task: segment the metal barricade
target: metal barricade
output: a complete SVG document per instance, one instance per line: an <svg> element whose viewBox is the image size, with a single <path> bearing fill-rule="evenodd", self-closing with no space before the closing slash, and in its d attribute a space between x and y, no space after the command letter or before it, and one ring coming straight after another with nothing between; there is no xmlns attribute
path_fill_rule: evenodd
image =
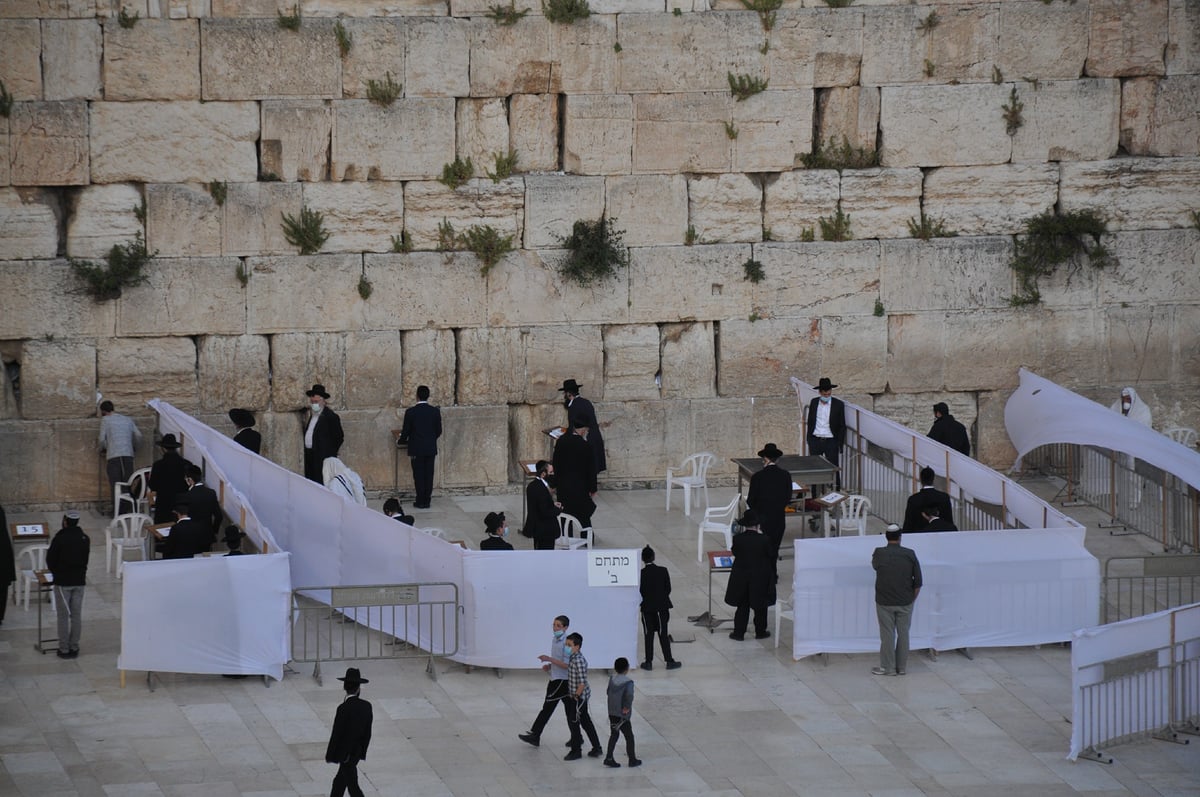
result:
<svg viewBox="0 0 1200 797"><path fill-rule="evenodd" d="M1105 624L1182 606L1200 601L1200 555L1177 555L1179 556L1113 557L1105 562L1101 591L1102 618Z"/></svg>
<svg viewBox="0 0 1200 797"><path fill-rule="evenodd" d="M322 684L321 663L330 661L428 658L426 670L435 681L437 677L434 658L454 655L458 650L460 606L457 585L450 582L348 586L313 586L292 590L293 623L291 661L314 663L313 677Z"/></svg>

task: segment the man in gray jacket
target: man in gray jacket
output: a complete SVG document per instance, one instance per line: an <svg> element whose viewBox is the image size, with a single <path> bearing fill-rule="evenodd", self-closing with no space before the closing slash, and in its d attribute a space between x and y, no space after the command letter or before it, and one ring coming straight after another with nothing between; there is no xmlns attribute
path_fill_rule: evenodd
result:
<svg viewBox="0 0 1200 797"><path fill-rule="evenodd" d="M914 550L900 546L901 532L893 527L886 532L887 545L873 550L872 565L876 572L875 597L880 634L880 665L872 670L872 674L889 676L905 674L909 645L909 630L911 623L913 606L923 584L920 565Z"/></svg>
<svg viewBox="0 0 1200 797"><path fill-rule="evenodd" d="M115 496L115 483L122 481L129 481L134 471L133 462L134 450L141 445L141 434L134 423L129 417L116 413L112 401L105 400L100 404L101 420L98 443L107 460L106 470L110 486L110 494Z"/></svg>

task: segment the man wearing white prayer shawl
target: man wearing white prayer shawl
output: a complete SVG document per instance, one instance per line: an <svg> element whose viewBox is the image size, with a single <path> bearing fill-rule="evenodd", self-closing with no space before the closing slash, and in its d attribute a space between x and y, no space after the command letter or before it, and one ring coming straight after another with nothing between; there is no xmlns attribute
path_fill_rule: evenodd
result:
<svg viewBox="0 0 1200 797"><path fill-rule="evenodd" d="M1133 387L1126 386L1122 390L1119 399L1110 406L1111 411L1119 412L1131 420L1152 428L1152 417L1150 408L1139 397ZM1133 472L1135 468L1135 458L1123 453L1118 460L1121 466L1127 470L1123 479L1119 474L1118 481L1124 483L1128 496L1130 509L1136 509L1141 502L1142 480Z"/></svg>

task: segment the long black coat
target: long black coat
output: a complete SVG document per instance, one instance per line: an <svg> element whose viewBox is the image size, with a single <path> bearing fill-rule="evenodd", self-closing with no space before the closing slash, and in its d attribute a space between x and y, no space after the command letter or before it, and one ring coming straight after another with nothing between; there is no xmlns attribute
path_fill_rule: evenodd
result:
<svg viewBox="0 0 1200 797"><path fill-rule="evenodd" d="M904 520L901 531L906 532L923 530L926 526L925 520L922 516L922 510L935 505L939 511L939 517L952 522L953 514L950 496L944 492L932 487L927 487L908 497Z"/></svg>
<svg viewBox="0 0 1200 797"><path fill-rule="evenodd" d="M593 451L586 440L574 433L566 433L557 441L553 456L553 463L558 499L563 506L563 512L576 516L590 516L596 506L590 496L597 491L597 478Z"/></svg>
<svg viewBox="0 0 1200 797"><path fill-rule="evenodd" d="M522 532L524 536L552 543L560 534L557 520L558 510L548 487L539 478L533 478L526 487L526 496L527 506L525 523Z"/></svg>
<svg viewBox="0 0 1200 797"><path fill-rule="evenodd" d="M323 484L323 464L326 458L337 457L344 440L344 435L339 416L332 410L325 406L319 417L313 431L313 449L304 449L305 477ZM305 432L310 418L305 417L302 436Z"/></svg>
<svg viewBox="0 0 1200 797"><path fill-rule="evenodd" d="M845 406L843 401L833 396L831 400L829 421L831 433L840 446L845 442L846 429L845 416ZM807 437L813 437L815 431L819 401L819 397L811 399L807 419Z"/></svg>
<svg viewBox="0 0 1200 797"><path fill-rule="evenodd" d="M773 540L781 540L785 529L786 521L785 510L792 497L792 478L789 472L775 464L769 464L751 477L747 497L747 505L757 513L760 520L763 533Z"/></svg>
<svg viewBox="0 0 1200 797"><path fill-rule="evenodd" d="M209 544L215 541L220 532L224 516L216 492L205 484L196 484L186 493L190 517L202 526L209 534Z"/></svg>
<svg viewBox="0 0 1200 797"><path fill-rule="evenodd" d="M325 758L327 763L341 764L350 761L365 760L371 737L373 717L371 703L356 696L348 696L337 710Z"/></svg>
<svg viewBox="0 0 1200 797"><path fill-rule="evenodd" d="M6 585L16 581L14 550L4 510L0 505L0 530L5 538L0 541L0 585ZM7 592L3 595L7 599Z"/></svg>
<svg viewBox="0 0 1200 797"><path fill-rule="evenodd" d="M191 558L210 549L211 543L207 527L200 522L193 518L183 518L172 527L169 535L163 544L163 559L182 559Z"/></svg>
<svg viewBox="0 0 1200 797"><path fill-rule="evenodd" d="M672 587L668 570L664 567L651 562L644 566L641 573L640 592L642 598L641 611L656 611L667 610L674 607L670 597Z"/></svg>
<svg viewBox="0 0 1200 797"><path fill-rule="evenodd" d="M587 441L593 451L595 462L595 469L597 474L606 471L606 452L603 438L593 404L588 400L580 396L576 396L567 409L568 415L567 428L571 431L572 421L578 417L585 419L589 428Z"/></svg>
<svg viewBox="0 0 1200 797"><path fill-rule="evenodd" d="M731 551L735 557L724 601L729 606L748 606L752 608L764 608L776 602L776 576L774 547L769 538L757 531L744 531L734 536Z"/></svg>
<svg viewBox="0 0 1200 797"><path fill-rule="evenodd" d="M173 512L176 500L188 490L185 475L186 468L192 464L180 455L177 450L167 450L159 460L152 464L147 486L156 494L153 515L154 524L159 524L172 521L174 517Z"/></svg>
<svg viewBox="0 0 1200 797"><path fill-rule="evenodd" d="M935 420L928 433L928 437L949 447L967 456L970 456L970 442L968 433L964 425L949 414L945 414Z"/></svg>
<svg viewBox="0 0 1200 797"><path fill-rule="evenodd" d="M256 454L260 454L262 437L260 433L252 428L244 428L237 432L233 439L240 445Z"/></svg>

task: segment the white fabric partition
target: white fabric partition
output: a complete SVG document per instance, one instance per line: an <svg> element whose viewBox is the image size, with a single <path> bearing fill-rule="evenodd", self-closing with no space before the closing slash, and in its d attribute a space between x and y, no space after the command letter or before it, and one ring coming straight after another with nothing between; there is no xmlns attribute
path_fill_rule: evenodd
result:
<svg viewBox="0 0 1200 797"><path fill-rule="evenodd" d="M1084 547L1084 528L906 534L901 543L917 552L925 584L915 605L910 640L911 649L932 648L941 650L975 646L1016 646L1066 641L1075 629L1095 624L1099 618L1100 564ZM795 540L793 655L797 658L822 652L847 653L878 651L879 640L874 598L875 575L870 563L873 549L886 543L882 536Z"/></svg>
<svg viewBox="0 0 1200 797"><path fill-rule="evenodd" d="M288 619L290 608L290 579L287 553L125 563L122 587L121 649L118 659L118 669L184 673L266 675L281 680L283 667L288 660Z"/></svg>

